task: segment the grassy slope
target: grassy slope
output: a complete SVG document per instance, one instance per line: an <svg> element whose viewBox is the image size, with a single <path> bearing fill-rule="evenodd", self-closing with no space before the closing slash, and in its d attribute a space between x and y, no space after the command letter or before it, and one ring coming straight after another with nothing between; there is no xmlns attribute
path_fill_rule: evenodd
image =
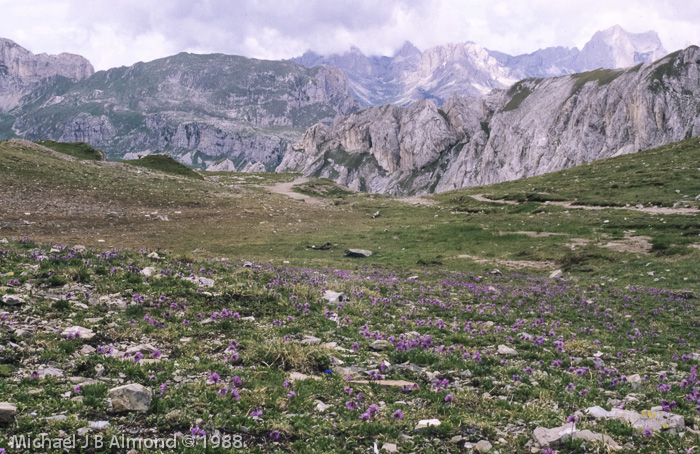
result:
<svg viewBox="0 0 700 454"><path fill-rule="evenodd" d="M491 199L526 200L542 201L551 200L574 200L583 205L621 206L641 204L645 205L672 206L677 202L697 206L694 198L700 194L700 172L697 167L700 160L700 140L694 138L638 153L600 160L584 165L540 176L506 182L485 187L478 187L456 192L462 194L474 194L487 193Z"/></svg>
<svg viewBox="0 0 700 454"><path fill-rule="evenodd" d="M58 142L46 140L35 142L37 143L58 152L63 153L81 160L103 161L105 159L102 152L83 142L72 143Z"/></svg>
<svg viewBox="0 0 700 454"><path fill-rule="evenodd" d="M165 173L190 178L203 180L203 177L196 172L172 158L166 155L149 155L139 159L122 161L124 163Z"/></svg>
<svg viewBox="0 0 700 454"><path fill-rule="evenodd" d="M290 179L288 175L207 174L204 181L168 177L162 174L136 173L133 167L115 163L71 163L29 150L14 149L0 143L0 184L3 188L3 206L11 207L0 221L0 236L30 237L43 241L58 241L68 244L98 245L101 238L109 246L137 249L161 247L182 254L250 259L281 264L284 260L303 267L361 268L369 265L394 269L419 270L427 263L430 269L449 269L482 273L497 268L538 275L550 272L499 261L553 261L567 272L585 279L618 279L627 283L685 288L698 286L694 265L700 251L688 246L699 243L700 228L693 216L670 215L660 216L624 210L585 211L529 202L517 206L477 201L466 194L503 191L504 185L521 185L536 193L541 187L527 180L437 196L438 206L414 206L378 195L333 193L319 206L268 193L260 186ZM656 249L650 253L615 252L601 246L621 239L627 235L649 235ZM664 200L666 188L680 179L673 173L656 172L656 178L666 181L665 185L645 188L643 194L648 200ZM367 260L344 259L341 252L346 248L367 248L375 253ZM581 187L575 192L580 196L600 190L600 181L592 179L590 188ZM563 235L544 237L528 237L523 231L555 232ZM312 251L306 246L333 243L332 251ZM588 246L572 248L568 245L575 237L589 241ZM150 221L157 215L168 215L170 222ZM634 155L613 159L612 163L635 159ZM488 262L477 262L459 255L483 258ZM573 185L559 194L563 197L574 191ZM604 171L602 164L589 166ZM378 219L370 216L380 210Z"/></svg>

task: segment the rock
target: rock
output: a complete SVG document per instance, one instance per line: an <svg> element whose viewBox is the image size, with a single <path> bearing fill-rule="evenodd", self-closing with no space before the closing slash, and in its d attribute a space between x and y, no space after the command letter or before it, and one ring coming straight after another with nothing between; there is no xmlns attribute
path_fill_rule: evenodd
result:
<svg viewBox="0 0 700 454"><path fill-rule="evenodd" d="M512 355L517 355L517 351L514 349L510 347L503 345L499 345L497 350L498 354L505 355L514 356Z"/></svg>
<svg viewBox="0 0 700 454"><path fill-rule="evenodd" d="M101 429L105 428L110 427L110 423L107 421L88 421L89 427L95 429Z"/></svg>
<svg viewBox="0 0 700 454"><path fill-rule="evenodd" d="M153 259L159 259L160 257L158 253L154 251L148 254L147 257Z"/></svg>
<svg viewBox="0 0 700 454"><path fill-rule="evenodd" d="M580 431L575 431L571 436L572 440L581 439L594 442L602 445L612 450L619 450L623 447L616 442L611 437L601 434L593 432L589 430L582 430Z"/></svg>
<svg viewBox="0 0 700 454"><path fill-rule="evenodd" d="M21 297L17 295L11 294L5 294L7 295L3 295L1 300L3 304L10 306L14 306L24 304L25 300Z"/></svg>
<svg viewBox="0 0 700 454"><path fill-rule="evenodd" d="M333 304L339 303L345 301L345 294L342 292L335 292L330 290L326 290L322 298L328 301L328 303Z"/></svg>
<svg viewBox="0 0 700 454"><path fill-rule="evenodd" d="M350 383L359 384L366 384L373 383L385 388L398 387L402 388L406 387L413 388L417 383L410 382L403 380L377 380L373 381L365 380L351 380Z"/></svg>
<svg viewBox="0 0 700 454"><path fill-rule="evenodd" d="M110 389L109 394L112 401L112 407L114 412L134 411L147 411L150 407L152 396L151 389L138 384L133 383Z"/></svg>
<svg viewBox="0 0 700 454"><path fill-rule="evenodd" d="M304 335L304 339L300 342L303 344L310 345L317 345L321 343L321 339L318 338L313 336L308 335Z"/></svg>
<svg viewBox="0 0 700 454"><path fill-rule="evenodd" d="M215 285L215 281L213 279L202 277L189 277L183 276L182 279L192 282L196 283L199 287L212 287Z"/></svg>
<svg viewBox="0 0 700 454"><path fill-rule="evenodd" d="M382 446L381 450L386 452L389 453L397 453L399 452L398 447L396 444L390 443L384 443Z"/></svg>
<svg viewBox="0 0 700 454"><path fill-rule="evenodd" d="M42 377L50 376L55 377L61 377L64 375L63 371L54 367L46 367L44 368L40 368L38 371L39 375Z"/></svg>
<svg viewBox="0 0 700 454"><path fill-rule="evenodd" d="M608 412L601 407L596 406L586 409L586 412L597 419L612 419L624 421L630 424L637 429L643 430L647 428L656 432L667 430L672 433L676 433L682 431L685 427L685 422L683 416L674 414L669 412L662 411L660 407L654 407L650 410L643 410L640 414L634 411L615 408Z"/></svg>
<svg viewBox="0 0 700 454"><path fill-rule="evenodd" d="M150 344L140 344L140 345L127 349L125 353L127 355L134 355L134 354L139 352L143 354L144 355L150 355L157 350L155 347Z"/></svg>
<svg viewBox="0 0 700 454"><path fill-rule="evenodd" d="M155 274L156 273L156 269L153 267L147 267L143 269L142 269L140 273L142 275L149 277Z"/></svg>
<svg viewBox="0 0 700 454"><path fill-rule="evenodd" d="M559 278L563 276L563 271L559 269L557 270L556 270L551 273L550 272L549 278Z"/></svg>
<svg viewBox="0 0 700 454"><path fill-rule="evenodd" d="M292 381L301 380L312 379L317 380L321 380L321 378L316 376L310 376L302 373L296 372L292 372L289 377L289 381L294 382Z"/></svg>
<svg viewBox="0 0 700 454"><path fill-rule="evenodd" d="M474 447L475 451L479 453L485 453L489 452L492 448L492 447L491 443L487 440L480 440Z"/></svg>
<svg viewBox="0 0 700 454"><path fill-rule="evenodd" d="M627 382L631 385L633 389L637 389L641 386L642 380L641 376L638 374L634 374L632 375L627 377Z"/></svg>
<svg viewBox="0 0 700 454"><path fill-rule="evenodd" d="M17 337L29 338L33 335L31 331L27 329L23 329L21 328L14 331L14 335Z"/></svg>
<svg viewBox="0 0 700 454"><path fill-rule="evenodd" d="M537 427L533 432L534 441L541 447L546 448L557 446L566 439L564 438L570 436L574 431L574 423L569 423L561 426L549 429L542 427Z"/></svg>
<svg viewBox="0 0 700 454"><path fill-rule="evenodd" d="M65 329L61 334L67 336L71 334L82 339L88 340L94 337L95 333L90 329L78 326L73 326Z"/></svg>
<svg viewBox="0 0 700 454"><path fill-rule="evenodd" d="M334 405L322 403L324 402L317 400L315 401L316 405L316 410L320 412L325 412L327 409L332 407Z"/></svg>
<svg viewBox="0 0 700 454"><path fill-rule="evenodd" d="M385 340L376 340L369 345L369 349L376 351L382 351L391 348L393 348L393 346L389 341Z"/></svg>
<svg viewBox="0 0 700 454"><path fill-rule="evenodd" d="M0 423L10 423L14 420L17 410L16 406L14 404L7 402L0 402Z"/></svg>
<svg viewBox="0 0 700 454"><path fill-rule="evenodd" d="M357 258L364 258L368 257L372 255L372 251L359 249L347 249L344 253L344 257Z"/></svg>
<svg viewBox="0 0 700 454"><path fill-rule="evenodd" d="M420 420L415 427L414 431L418 431L423 430L431 426L438 426L441 424L440 420L436 419L428 419L426 420Z"/></svg>

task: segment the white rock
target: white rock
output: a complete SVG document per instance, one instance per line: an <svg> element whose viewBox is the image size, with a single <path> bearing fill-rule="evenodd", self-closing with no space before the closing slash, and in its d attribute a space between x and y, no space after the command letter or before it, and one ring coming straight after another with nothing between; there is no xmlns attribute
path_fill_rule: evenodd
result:
<svg viewBox="0 0 700 454"><path fill-rule="evenodd" d="M498 354L505 355L514 356L512 355L517 355L517 351L514 349L505 345L499 345L498 348Z"/></svg>
<svg viewBox="0 0 700 454"><path fill-rule="evenodd" d="M438 426L441 424L440 420L436 419L428 419L424 420L420 420L416 426L415 425L415 430L417 431L425 429L431 426Z"/></svg>

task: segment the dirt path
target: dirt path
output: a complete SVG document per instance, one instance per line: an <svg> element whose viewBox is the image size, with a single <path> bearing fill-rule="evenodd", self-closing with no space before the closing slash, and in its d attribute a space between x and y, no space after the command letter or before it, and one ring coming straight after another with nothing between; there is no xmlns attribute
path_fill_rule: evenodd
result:
<svg viewBox="0 0 700 454"><path fill-rule="evenodd" d="M316 198L295 192L293 189L294 186L308 182L310 178L304 177L300 177L291 182L282 183L278 183L272 186L265 187L272 193L284 195L297 200L302 200L309 204L314 204L318 205L322 204L322 201Z"/></svg>
<svg viewBox="0 0 700 454"><path fill-rule="evenodd" d="M653 214L662 214L669 215L673 214L686 215L693 215L700 214L700 210L693 208L688 208L650 207L644 207L640 208L631 206L620 207L616 206L606 206L578 205L571 201L545 201L544 205L554 205L572 209L595 210L603 210L607 209L626 210L642 212ZM518 201L504 200L494 200L486 198L483 194L477 194L469 196L478 201L485 202L506 204L513 205L517 205Z"/></svg>

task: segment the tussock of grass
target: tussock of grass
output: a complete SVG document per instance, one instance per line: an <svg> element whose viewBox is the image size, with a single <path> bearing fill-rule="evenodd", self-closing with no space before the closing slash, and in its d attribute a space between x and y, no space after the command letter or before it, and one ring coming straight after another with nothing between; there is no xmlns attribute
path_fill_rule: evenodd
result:
<svg viewBox="0 0 700 454"><path fill-rule="evenodd" d="M58 152L69 155L81 160L104 161L105 157L104 153L83 142L68 143L51 141L47 140L40 141L36 141L37 144L44 146Z"/></svg>
<svg viewBox="0 0 700 454"><path fill-rule="evenodd" d="M167 155L149 155L139 159L122 161L124 163L165 173L194 179L202 180L204 179L201 175Z"/></svg>

